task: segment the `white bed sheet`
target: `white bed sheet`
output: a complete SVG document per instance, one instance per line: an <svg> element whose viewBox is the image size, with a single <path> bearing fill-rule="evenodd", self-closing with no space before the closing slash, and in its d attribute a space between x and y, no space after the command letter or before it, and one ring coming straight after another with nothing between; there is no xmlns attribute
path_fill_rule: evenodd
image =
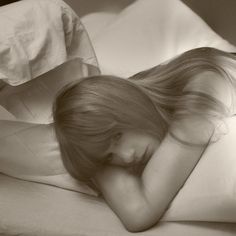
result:
<svg viewBox="0 0 236 236"><path fill-rule="evenodd" d="M54 187L15 179L4 175L0 175L0 234L7 235L42 236L66 236L74 235L79 236L128 236L133 234L126 231L119 220L103 201L95 198L86 196L83 194L65 190ZM139 233L136 235L145 236L182 236L186 235L197 236L232 236L236 234L236 224L197 222L162 222L145 232Z"/></svg>

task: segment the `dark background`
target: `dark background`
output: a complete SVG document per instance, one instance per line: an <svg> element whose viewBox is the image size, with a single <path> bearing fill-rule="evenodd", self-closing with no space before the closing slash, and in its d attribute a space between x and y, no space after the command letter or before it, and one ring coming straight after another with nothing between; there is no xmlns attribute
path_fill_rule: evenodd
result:
<svg viewBox="0 0 236 236"><path fill-rule="evenodd" d="M223 37L236 46L236 0L181 0L206 21L210 27ZM135 1L133 0L63 0L73 7L78 15L82 16L89 13L97 11L107 11L118 12L128 5ZM18 0L0 0L0 6L17 1Z"/></svg>
<svg viewBox="0 0 236 236"><path fill-rule="evenodd" d="M232 44L236 45L236 0L181 0L206 21L209 26L224 38L231 42ZM72 6L77 13L81 16L91 12L98 11L112 11L116 12L119 11L126 6L135 1L133 0L65 0L68 4Z"/></svg>

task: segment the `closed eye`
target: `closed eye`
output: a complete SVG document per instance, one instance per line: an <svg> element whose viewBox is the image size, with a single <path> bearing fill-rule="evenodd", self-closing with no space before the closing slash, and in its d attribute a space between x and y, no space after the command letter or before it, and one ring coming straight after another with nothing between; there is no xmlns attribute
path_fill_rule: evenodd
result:
<svg viewBox="0 0 236 236"><path fill-rule="evenodd" d="M113 136L112 141L115 143L117 143L120 139L122 135L122 134L123 133L119 132Z"/></svg>
<svg viewBox="0 0 236 236"><path fill-rule="evenodd" d="M113 157L112 153L111 153L107 155L106 159L106 163L109 164L112 162L113 158Z"/></svg>

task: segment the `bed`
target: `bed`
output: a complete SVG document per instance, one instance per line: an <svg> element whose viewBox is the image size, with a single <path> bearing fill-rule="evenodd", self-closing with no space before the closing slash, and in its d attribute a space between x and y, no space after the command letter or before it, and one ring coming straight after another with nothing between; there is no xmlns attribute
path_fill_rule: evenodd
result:
<svg viewBox="0 0 236 236"><path fill-rule="evenodd" d="M48 236L53 235L103 236L134 235L125 229L117 217L107 206L96 192L69 176L62 164L52 125L51 106L56 92L65 84L80 77L103 73L126 77L155 65L166 62L171 58L189 49L199 47L214 47L231 52L236 52L236 48L218 35L184 4L177 0L137 0L118 14L96 13L90 14L82 18L82 22L71 8L61 0L25 0L0 7L0 29L0 37L3 42L0 47L0 131L0 235ZM209 236L231 236L236 234L236 166L234 141L236 137L236 117L229 119L219 130L219 135L223 136L220 140L213 143L204 155L170 206L160 222L149 230L136 234L146 236L198 235ZM6 30L5 25L9 26Z"/></svg>

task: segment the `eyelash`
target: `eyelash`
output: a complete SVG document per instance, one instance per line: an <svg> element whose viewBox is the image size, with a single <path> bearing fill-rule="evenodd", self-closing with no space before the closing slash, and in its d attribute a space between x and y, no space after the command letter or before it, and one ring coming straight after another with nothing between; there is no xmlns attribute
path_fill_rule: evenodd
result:
<svg viewBox="0 0 236 236"><path fill-rule="evenodd" d="M112 141L113 143L117 143L120 139L122 134L123 133L119 132L117 134L113 136ZM113 154L111 153L107 155L106 158L106 163L110 164L109 163L113 160Z"/></svg>
<svg viewBox="0 0 236 236"><path fill-rule="evenodd" d="M116 142L120 140L118 139L120 139L122 134L121 133L120 131L119 134L118 132L115 136L114 134L113 140Z"/></svg>
<svg viewBox="0 0 236 236"><path fill-rule="evenodd" d="M112 161L113 157L113 155L112 154L108 154L106 158L106 162L109 163Z"/></svg>

